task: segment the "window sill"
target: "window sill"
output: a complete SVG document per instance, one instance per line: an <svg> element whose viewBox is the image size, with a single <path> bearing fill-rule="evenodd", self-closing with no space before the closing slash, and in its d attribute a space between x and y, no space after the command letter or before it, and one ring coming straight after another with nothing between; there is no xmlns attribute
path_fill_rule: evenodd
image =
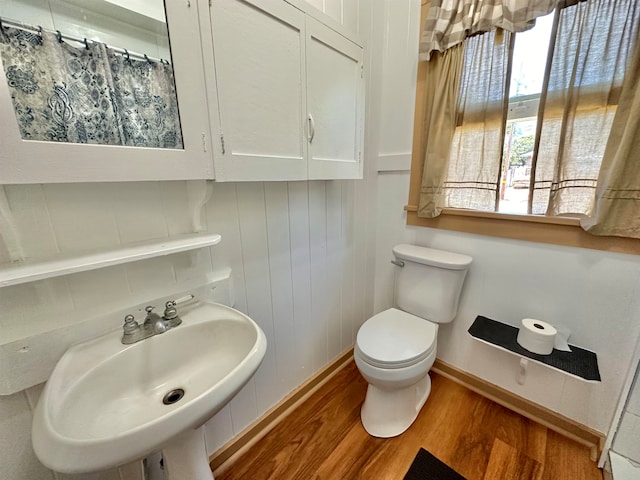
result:
<svg viewBox="0 0 640 480"><path fill-rule="evenodd" d="M592 235L584 231L580 226L579 219L571 217L549 217L534 215L520 215L457 209L445 209L439 217L433 218L422 218L417 216L417 205L406 205L407 225L435 228L496 237L535 242L640 255L640 240L620 237L605 237Z"/></svg>

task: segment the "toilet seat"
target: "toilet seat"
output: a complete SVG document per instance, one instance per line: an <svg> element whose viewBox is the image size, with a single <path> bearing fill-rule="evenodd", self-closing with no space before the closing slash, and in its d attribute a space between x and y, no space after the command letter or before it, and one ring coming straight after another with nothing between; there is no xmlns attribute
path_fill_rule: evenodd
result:
<svg viewBox="0 0 640 480"><path fill-rule="evenodd" d="M415 364L426 358L436 348L437 325L424 319L395 308L391 308L372 317L363 324L357 333L356 348L362 359L371 365L382 368L390 369L407 367Z"/></svg>

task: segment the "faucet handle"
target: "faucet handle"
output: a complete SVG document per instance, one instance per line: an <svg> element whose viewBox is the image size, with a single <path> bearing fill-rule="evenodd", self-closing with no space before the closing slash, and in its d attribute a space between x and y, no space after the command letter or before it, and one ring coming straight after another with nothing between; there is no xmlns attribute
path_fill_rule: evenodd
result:
<svg viewBox="0 0 640 480"><path fill-rule="evenodd" d="M124 321L123 330L125 335L134 333L139 327L139 324L135 320L133 315L129 314L124 317Z"/></svg>
<svg viewBox="0 0 640 480"><path fill-rule="evenodd" d="M165 305L165 308L163 316L164 319L169 320L175 319L178 315L178 313L176 307L176 301L167 301Z"/></svg>

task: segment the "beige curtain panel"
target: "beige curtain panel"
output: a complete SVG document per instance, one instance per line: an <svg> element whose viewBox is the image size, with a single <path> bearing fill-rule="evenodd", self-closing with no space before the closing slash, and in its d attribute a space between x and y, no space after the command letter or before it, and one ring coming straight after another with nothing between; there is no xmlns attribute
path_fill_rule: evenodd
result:
<svg viewBox="0 0 640 480"><path fill-rule="evenodd" d="M618 109L613 122L611 134L607 143L599 176L594 211L591 217L583 218L581 222L584 229L593 234L640 238L640 43L635 48L634 58L626 74Z"/></svg>
<svg viewBox="0 0 640 480"><path fill-rule="evenodd" d="M427 77L427 106L433 105L431 116L428 109L425 116L425 135L426 149L418 216L428 218L438 216L444 208L468 208L476 210L495 211L496 205L504 136L504 117L508 103L507 82L507 73L512 34L506 33L496 36L495 31L467 39L465 43L447 50L444 54L436 53L428 65L431 70Z"/></svg>
<svg viewBox="0 0 640 480"><path fill-rule="evenodd" d="M638 74L630 71L625 74L636 40L640 23L640 2L636 0L592 0L560 9L547 89L543 94L542 106L538 119L540 133L539 147L534 153L533 161L535 173L530 213L551 216L589 214L592 209L599 171L618 105L624 78Z"/></svg>
<svg viewBox="0 0 640 480"><path fill-rule="evenodd" d="M456 129L451 145L447 174L444 184L441 206L448 208L465 208L486 211L496 211L500 172L502 163L505 126L504 119L507 112L509 86L507 72L510 61L510 50L512 34L506 32L498 34L495 31L467 39L465 43L465 58L457 110Z"/></svg>
<svg viewBox="0 0 640 480"><path fill-rule="evenodd" d="M430 218L437 216L441 213L442 207L443 185L448 173L448 163L453 135L456 128L456 111L464 54L464 48L462 44L441 53L436 53L427 66L425 89L425 101L423 105L425 109L424 131L425 159L423 170L418 212L418 216Z"/></svg>
<svg viewBox="0 0 640 480"><path fill-rule="evenodd" d="M534 26L536 18L547 14L556 7L558 0L431 0L420 42L420 60L429 60L433 51L443 52L455 45L459 44L467 37L477 33L486 32L499 28L509 32L519 32L527 30Z"/></svg>

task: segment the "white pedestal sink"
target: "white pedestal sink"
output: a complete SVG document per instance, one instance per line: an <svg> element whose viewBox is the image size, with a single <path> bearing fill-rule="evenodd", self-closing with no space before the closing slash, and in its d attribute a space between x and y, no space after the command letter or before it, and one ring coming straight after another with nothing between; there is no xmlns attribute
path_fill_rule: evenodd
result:
<svg viewBox="0 0 640 480"><path fill-rule="evenodd" d="M195 301L179 309L183 324L164 333L130 345L121 344L122 331L117 331L70 348L58 362L40 398L34 415L32 436L35 453L43 464L55 471L72 474L93 472L115 467L143 457L152 452L162 450L167 480L211 480L213 476L209 468L202 425L226 404L246 383L256 371L266 353L266 337L256 323L244 314L224 305Z"/></svg>

